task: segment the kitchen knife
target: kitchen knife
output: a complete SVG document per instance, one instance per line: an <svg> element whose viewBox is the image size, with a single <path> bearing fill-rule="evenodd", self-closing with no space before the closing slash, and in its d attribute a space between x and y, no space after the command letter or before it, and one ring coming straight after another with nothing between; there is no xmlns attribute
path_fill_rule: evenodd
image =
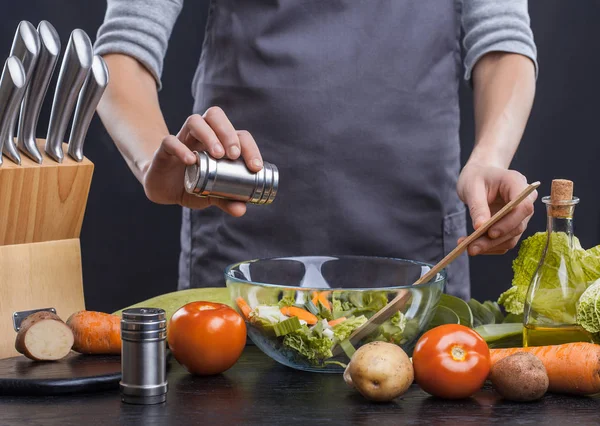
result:
<svg viewBox="0 0 600 426"><path fill-rule="evenodd" d="M74 29L71 34L63 58L54 95L45 147L46 153L57 162L62 163L64 156L62 145L65 132L79 92L85 80L92 63L93 53L91 40L82 29Z"/></svg>
<svg viewBox="0 0 600 426"><path fill-rule="evenodd" d="M40 112L51 79L54 72L61 48L60 38L54 27L48 21L41 21L38 26L37 30L40 40L40 50L34 72L28 84L23 102L21 108L17 137L17 145L19 150L38 163L42 164L42 157L36 143L36 130Z"/></svg>
<svg viewBox="0 0 600 426"><path fill-rule="evenodd" d="M70 133L70 137L68 145L68 154L74 159L80 163L83 159L83 147L86 135L97 106L109 82L109 72L106 64L102 57L96 55L93 58L91 69L79 94L78 100Z"/></svg>
<svg viewBox="0 0 600 426"><path fill-rule="evenodd" d="M4 141L7 139L7 134L11 133L9 125L17 115L19 110L19 103L25 93L26 87L26 72L20 60L15 56L10 56L6 61L0 79L0 107L0 165L2 165L2 150Z"/></svg>
<svg viewBox="0 0 600 426"><path fill-rule="evenodd" d="M9 56L14 56L20 59L26 74L26 85L28 84L35 68L36 62L38 58L40 49L40 41L38 33L35 27L29 21L21 21L17 28ZM4 136L3 144L3 153L14 162L21 165L21 158L14 140L14 133L17 122L18 114L11 117L11 121L7 123L8 129ZM20 98L17 103L21 106L25 92L23 92Z"/></svg>

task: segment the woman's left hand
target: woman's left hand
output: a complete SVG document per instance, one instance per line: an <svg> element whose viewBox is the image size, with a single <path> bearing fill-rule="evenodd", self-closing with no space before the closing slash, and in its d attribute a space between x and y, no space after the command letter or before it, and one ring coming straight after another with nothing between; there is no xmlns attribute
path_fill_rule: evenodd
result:
<svg viewBox="0 0 600 426"><path fill-rule="evenodd" d="M509 202L518 196L528 185L526 178L519 172L491 165L473 162L469 162L463 169L458 180L457 191L461 200L468 206L474 229L478 229L494 214ZM516 246L534 212L533 204L537 197L537 191L534 191L510 212L490 228L486 234L473 242L468 249L468 253L473 256L480 254L503 254ZM467 237L463 237L457 242L459 243Z"/></svg>

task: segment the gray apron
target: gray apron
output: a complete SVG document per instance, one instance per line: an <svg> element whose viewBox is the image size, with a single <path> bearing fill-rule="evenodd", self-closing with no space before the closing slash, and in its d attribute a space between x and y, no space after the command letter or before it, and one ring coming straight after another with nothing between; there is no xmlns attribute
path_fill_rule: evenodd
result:
<svg viewBox="0 0 600 426"><path fill-rule="evenodd" d="M224 286L223 270L230 263L262 257L345 254L396 257L435 263L456 246L456 240L466 232L466 212L455 191L460 166L458 88L461 72L459 0L293 0L212 0L202 53L193 84L194 112L203 114L213 104L222 107L236 128L248 130L255 137L264 159L277 165L280 171L280 189L271 206L249 206L246 216L236 219L215 208L198 211L183 210L179 288ZM448 270L447 293L469 298L468 258L462 255Z"/></svg>

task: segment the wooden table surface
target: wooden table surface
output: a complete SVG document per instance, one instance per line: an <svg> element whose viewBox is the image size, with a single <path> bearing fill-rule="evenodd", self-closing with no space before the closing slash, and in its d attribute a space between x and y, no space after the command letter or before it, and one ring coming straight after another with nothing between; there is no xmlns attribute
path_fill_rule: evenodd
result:
<svg viewBox="0 0 600 426"><path fill-rule="evenodd" d="M222 375L210 377L196 377L189 375L174 359L168 374L169 390L166 403L152 406L139 406L122 404L118 390L97 393L50 397L0 397L0 425L85 425L237 425L251 424L262 425L337 425L350 424L366 426L440 424L448 425L485 424L536 424L588 425L600 423L600 397L572 397L547 394L540 402L521 404L502 401L488 386L471 399L459 402L438 400L429 396L414 385L406 394L390 403L371 403L346 386L341 375L299 372L277 364L253 346L248 346L236 365Z"/></svg>

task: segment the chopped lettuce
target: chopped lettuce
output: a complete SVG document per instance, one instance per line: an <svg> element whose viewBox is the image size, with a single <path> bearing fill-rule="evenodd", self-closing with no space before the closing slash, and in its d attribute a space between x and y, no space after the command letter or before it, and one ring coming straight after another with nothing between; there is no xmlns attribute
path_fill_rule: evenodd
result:
<svg viewBox="0 0 600 426"><path fill-rule="evenodd" d="M313 333L306 325L301 328L285 336L283 340L283 345L293 349L313 363L319 363L323 360L333 356L332 352L333 342L326 336L321 333Z"/></svg>
<svg viewBox="0 0 600 426"><path fill-rule="evenodd" d="M377 333L367 340L370 341L384 341L392 343L400 344L404 342L405 332L407 321L405 316L399 311L378 327Z"/></svg>
<svg viewBox="0 0 600 426"><path fill-rule="evenodd" d="M284 296L278 303L279 308L293 306L296 302L293 296Z"/></svg>
<svg viewBox="0 0 600 426"><path fill-rule="evenodd" d="M370 292L351 292L339 294L333 294L332 314L333 318L356 316L364 315L369 318L384 307L388 302L388 294L384 291L372 291Z"/></svg>
<svg viewBox="0 0 600 426"><path fill-rule="evenodd" d="M574 322L576 313L575 306L579 297L589 282L594 281L600 278L600 245L588 250L583 249L578 238L572 237L573 250L567 250L568 238L565 233L556 232L551 234L550 249L546 254L544 265L544 273L535 297L535 311L547 317L561 322ZM512 287L501 295L498 301L508 313L519 314L523 313L525 301L530 283L533 278L547 242L547 232L539 232L522 241L517 258L512 262L513 274ZM571 257L565 258L562 253L571 252Z"/></svg>
<svg viewBox="0 0 600 426"><path fill-rule="evenodd" d="M249 319L254 322L258 322L270 324L271 326L288 318L281 313L280 309L277 305L273 306L267 305L259 305L249 313Z"/></svg>
<svg viewBox="0 0 600 426"><path fill-rule="evenodd" d="M329 358L333 357L332 350L334 346L348 339L353 332L388 303L388 292L384 291L358 292L336 292L331 294L331 310L320 302L315 305L309 298L304 305L298 304L298 294L287 292L279 301L272 305L259 305L254 308L249 315L249 319L252 323L264 329L272 336L278 339L284 347L298 353L313 365L324 365ZM403 342L403 333L407 322L403 313L399 312L378 327L378 340L398 343ZM297 306L307 310L318 318L317 324L311 326L300 320L300 328L297 324L292 327L285 327L285 334L280 330L282 322L288 321L289 317L281 313L281 308L287 306ZM345 320L332 326L328 322L345 316Z"/></svg>
<svg viewBox="0 0 600 426"><path fill-rule="evenodd" d="M344 340L350 336L355 329L359 327L367 321L367 318L363 315L359 316L350 318L332 327L332 329L335 338L339 341Z"/></svg>

